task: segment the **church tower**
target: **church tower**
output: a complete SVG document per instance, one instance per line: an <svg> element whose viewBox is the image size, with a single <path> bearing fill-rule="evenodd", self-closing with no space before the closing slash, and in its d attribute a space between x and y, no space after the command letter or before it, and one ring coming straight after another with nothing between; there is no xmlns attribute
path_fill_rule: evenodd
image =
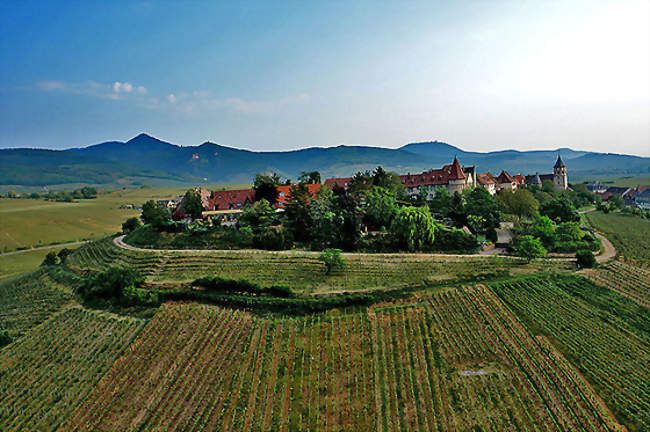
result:
<svg viewBox="0 0 650 432"><path fill-rule="evenodd" d="M557 160L554 166L553 181L555 185L555 189L564 190L568 189L568 178L566 170L566 167L559 154Z"/></svg>

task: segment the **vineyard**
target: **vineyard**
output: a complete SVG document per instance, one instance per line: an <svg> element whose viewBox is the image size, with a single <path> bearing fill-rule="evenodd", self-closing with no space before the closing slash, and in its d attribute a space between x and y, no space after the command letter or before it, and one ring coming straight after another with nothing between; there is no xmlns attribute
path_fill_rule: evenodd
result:
<svg viewBox="0 0 650 432"><path fill-rule="evenodd" d="M423 298L416 304L388 305L366 311L350 311L292 319L259 319L245 312L203 305L167 303L60 430L391 430L617 430L618 424L577 371L545 340L531 336L488 289L479 287L449 290Z"/></svg>
<svg viewBox="0 0 650 432"><path fill-rule="evenodd" d="M497 284L491 286L502 300L511 306L514 312L524 320L528 327L549 336L555 345L590 381L617 416L632 430L650 430L650 369L650 311L630 300L608 289L599 286L579 277L554 275Z"/></svg>
<svg viewBox="0 0 650 432"><path fill-rule="evenodd" d="M605 233L607 237L615 246L621 259L632 264L647 268L650 267L650 230L650 220L644 219L637 217L611 213L607 214L600 212L589 212L584 215L589 224L596 229Z"/></svg>
<svg viewBox="0 0 650 432"><path fill-rule="evenodd" d="M10 337L17 338L32 327L42 322L65 305L72 301L73 295L68 288L54 281L47 272L42 269L35 272L10 281L0 283L0 331L7 331Z"/></svg>
<svg viewBox="0 0 650 432"><path fill-rule="evenodd" d="M619 261L613 261L598 267L598 269L585 271L584 275L595 283L613 290L650 309L650 271L634 266L628 265Z"/></svg>
<svg viewBox="0 0 650 432"><path fill-rule="evenodd" d="M111 366L142 328L142 322L130 319L109 317L72 306L62 311L32 330L16 342L0 350L0 431L53 430L68 417L77 404L85 398L100 378Z"/></svg>
<svg viewBox="0 0 650 432"><path fill-rule="evenodd" d="M115 246L109 238L87 244L75 251L68 260L68 265L81 269L102 269L111 265L135 267L153 283L169 283L188 282L202 276L213 275L231 279L246 279L264 286L279 285L290 286L297 292L315 294L344 290L350 291L401 287L490 277L507 274L517 275L531 273L544 269L573 269L571 263L560 261L534 262L524 265L520 260L508 257L442 256L419 254L344 254L345 264L343 269L326 274L326 268L316 253L304 252L281 253L266 251L211 251L207 252L185 251L161 252L128 250Z"/></svg>

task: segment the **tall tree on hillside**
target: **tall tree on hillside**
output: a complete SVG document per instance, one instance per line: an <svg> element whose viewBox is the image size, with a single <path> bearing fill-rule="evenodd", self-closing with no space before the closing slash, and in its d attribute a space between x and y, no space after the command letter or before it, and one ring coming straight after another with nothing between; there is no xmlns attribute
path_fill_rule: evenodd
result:
<svg viewBox="0 0 650 432"><path fill-rule="evenodd" d="M257 201L264 199L272 206L277 202L278 194L277 186L280 185L281 179L277 174L268 175L257 173L254 181L255 199Z"/></svg>
<svg viewBox="0 0 650 432"><path fill-rule="evenodd" d="M201 217L203 210L203 206L202 199L200 193L197 189L189 189L186 193L183 199L182 204L184 212L188 215L193 219L196 219Z"/></svg>
<svg viewBox="0 0 650 432"><path fill-rule="evenodd" d="M432 246L435 238L435 231L436 227L435 222L427 207L404 207L399 209L391 225L390 232L392 236L401 249L412 252Z"/></svg>
<svg viewBox="0 0 650 432"><path fill-rule="evenodd" d="M162 206L157 205L155 201L151 200L145 203L142 208L141 218L144 224L149 224L157 229L164 223L171 220L171 216L167 208Z"/></svg>
<svg viewBox="0 0 650 432"><path fill-rule="evenodd" d="M286 219L286 226L292 233L295 240L299 242L305 242L309 241L309 230L312 224L311 216L309 211L310 199L310 194L307 186L302 182L291 187L284 211L284 215Z"/></svg>

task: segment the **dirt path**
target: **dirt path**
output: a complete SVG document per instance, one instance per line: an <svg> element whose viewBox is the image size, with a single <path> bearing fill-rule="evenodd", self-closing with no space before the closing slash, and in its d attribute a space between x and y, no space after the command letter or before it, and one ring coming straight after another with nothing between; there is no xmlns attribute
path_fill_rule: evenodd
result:
<svg viewBox="0 0 650 432"><path fill-rule="evenodd" d="M616 256L616 250L612 243L605 237L599 233L595 233L596 237L601 239L604 251L600 255L596 256L596 261L599 263L603 263L608 261L612 259Z"/></svg>
<svg viewBox="0 0 650 432"><path fill-rule="evenodd" d="M75 246L87 243L90 241L82 241L66 243L57 244L53 245L38 247L33 248L14 251L2 253L0 253L0 257L19 254L24 253L41 250L64 247L71 246Z"/></svg>

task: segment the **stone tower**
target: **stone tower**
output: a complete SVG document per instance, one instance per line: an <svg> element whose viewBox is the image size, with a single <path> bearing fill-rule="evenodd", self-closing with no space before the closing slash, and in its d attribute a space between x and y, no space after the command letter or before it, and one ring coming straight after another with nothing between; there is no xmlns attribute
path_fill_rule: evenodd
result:
<svg viewBox="0 0 650 432"><path fill-rule="evenodd" d="M456 157L455 157L450 169L448 180L448 189L449 193L453 195L456 192L461 192L466 187L467 181L462 169Z"/></svg>
<svg viewBox="0 0 650 432"><path fill-rule="evenodd" d="M568 189L568 178L566 170L566 167L559 154L557 160L554 166L553 179L554 184L556 189L563 190Z"/></svg>

